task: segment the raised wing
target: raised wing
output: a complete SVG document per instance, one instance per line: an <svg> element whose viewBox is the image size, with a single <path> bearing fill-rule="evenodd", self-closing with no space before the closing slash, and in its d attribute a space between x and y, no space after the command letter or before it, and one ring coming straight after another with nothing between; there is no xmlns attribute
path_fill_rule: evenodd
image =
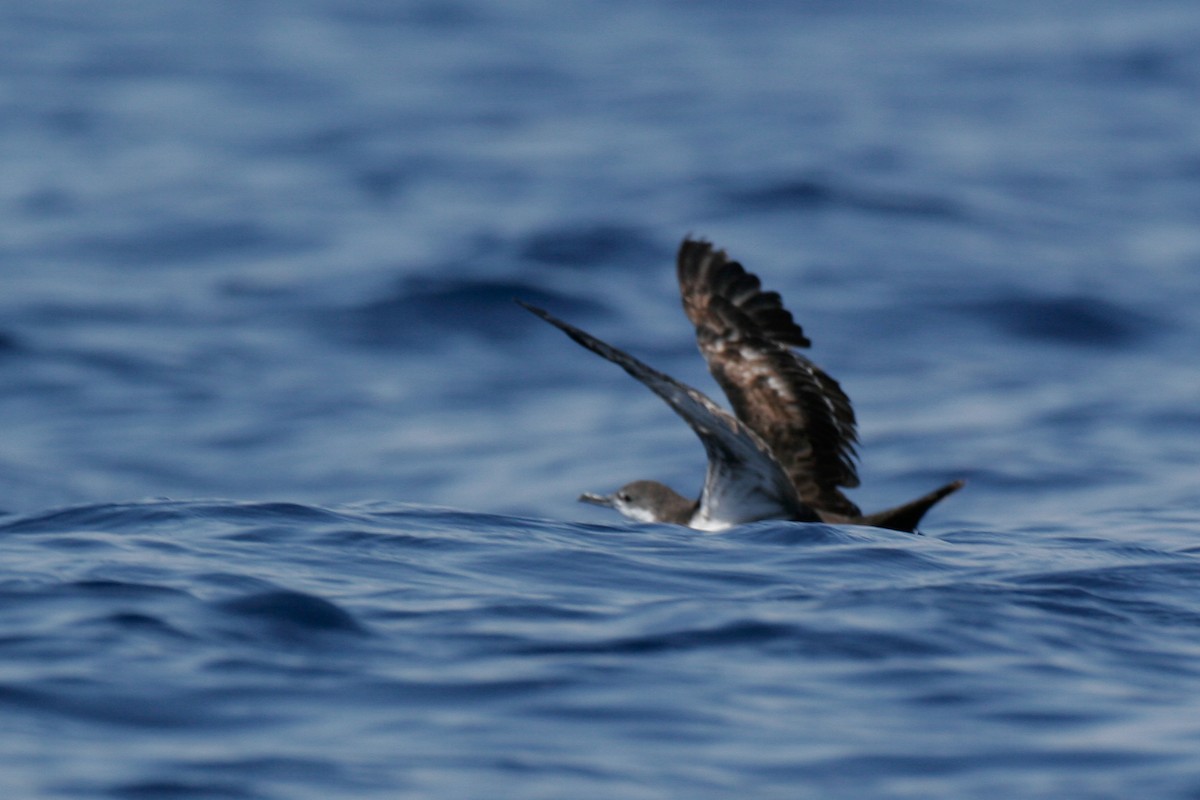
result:
<svg viewBox="0 0 1200 800"><path fill-rule="evenodd" d="M811 344L776 292L763 291L759 279L707 242L685 239L678 254L677 271L685 312L696 328L698 345L715 379L723 389L737 417L763 440L787 473L804 503L817 510L848 516L860 516L860 509L838 489L859 486L856 464L856 419L849 400L836 381L793 349Z"/></svg>
<svg viewBox="0 0 1200 800"><path fill-rule="evenodd" d="M564 332L577 343L618 365L665 401L698 435L706 451L708 467L697 513L689 525L696 528L715 530L757 520L775 518L820 521L816 514L800 502L792 483L767 446L750 428L720 408L702 393L650 367L634 357L553 316L540 308L521 302L522 306Z"/></svg>

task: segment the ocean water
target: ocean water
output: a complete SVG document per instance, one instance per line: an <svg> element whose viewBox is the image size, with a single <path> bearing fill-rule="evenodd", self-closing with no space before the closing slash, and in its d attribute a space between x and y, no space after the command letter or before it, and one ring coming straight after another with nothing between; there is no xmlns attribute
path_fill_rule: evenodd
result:
<svg viewBox="0 0 1200 800"><path fill-rule="evenodd" d="M631 2L113 1L0 5L0 796L15 798L1200 798L1200 23L1200 8L1185 0L964 3ZM694 492L704 475L699 443L655 396L512 303L531 300L715 396L673 286L673 251L686 233L714 240L781 294L815 344L810 354L848 390L860 418L863 486L851 495L868 511L900 502L959 476L969 485L929 513L920 535L773 521L716 535L629 523L574 498L645 476Z"/></svg>

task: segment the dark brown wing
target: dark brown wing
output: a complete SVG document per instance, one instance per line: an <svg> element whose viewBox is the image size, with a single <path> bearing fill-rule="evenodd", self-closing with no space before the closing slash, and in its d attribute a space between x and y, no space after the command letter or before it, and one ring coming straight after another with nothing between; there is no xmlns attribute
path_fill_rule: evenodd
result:
<svg viewBox="0 0 1200 800"><path fill-rule="evenodd" d="M678 276L685 312L696 328L698 344L712 374L727 396L737 416L764 440L787 472L803 502L819 510L856 517L862 513L838 488L859 485L855 462L856 420L849 400L836 381L791 348L810 346L810 342L784 306L778 293L763 291L759 279L706 242L685 239L678 254Z"/></svg>

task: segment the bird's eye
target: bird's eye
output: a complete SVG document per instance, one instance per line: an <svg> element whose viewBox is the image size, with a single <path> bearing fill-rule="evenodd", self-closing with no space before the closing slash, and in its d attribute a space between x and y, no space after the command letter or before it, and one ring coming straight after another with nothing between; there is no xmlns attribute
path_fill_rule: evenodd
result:
<svg viewBox="0 0 1200 800"><path fill-rule="evenodd" d="M626 502L630 502L631 498L629 494L624 492L622 492L617 495L619 501Z"/></svg>

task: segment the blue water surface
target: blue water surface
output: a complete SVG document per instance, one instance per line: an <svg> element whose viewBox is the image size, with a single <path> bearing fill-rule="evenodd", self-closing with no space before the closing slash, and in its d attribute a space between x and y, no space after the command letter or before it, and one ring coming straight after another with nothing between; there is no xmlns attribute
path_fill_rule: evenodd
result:
<svg viewBox="0 0 1200 800"><path fill-rule="evenodd" d="M1200 798L1200 104L1200 8L1188 0L972 3L688 2L113 0L108 2L0 4L0 797L136 798ZM715 396L674 287L673 252L686 233L713 239L780 292L815 344L811 356L842 382L860 417L863 486L852 495L868 511L900 502L960 476L969 486L930 512L919 537L856 527L761 522L720 535L628 523L574 498L645 476L693 493L703 478L703 451L658 398L511 302L538 303Z"/></svg>

